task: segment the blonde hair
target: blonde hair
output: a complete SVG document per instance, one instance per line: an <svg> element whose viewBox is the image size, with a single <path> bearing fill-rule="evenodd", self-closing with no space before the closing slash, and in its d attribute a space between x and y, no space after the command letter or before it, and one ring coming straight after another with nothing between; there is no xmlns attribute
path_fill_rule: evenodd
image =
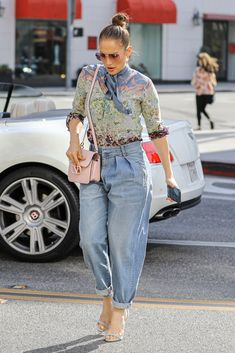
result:
<svg viewBox="0 0 235 353"><path fill-rule="evenodd" d="M217 62L218 60L216 58L212 57L207 53L206 52L202 52L198 54L198 62L199 66L203 67L206 71L211 72L217 72L219 70L219 66Z"/></svg>

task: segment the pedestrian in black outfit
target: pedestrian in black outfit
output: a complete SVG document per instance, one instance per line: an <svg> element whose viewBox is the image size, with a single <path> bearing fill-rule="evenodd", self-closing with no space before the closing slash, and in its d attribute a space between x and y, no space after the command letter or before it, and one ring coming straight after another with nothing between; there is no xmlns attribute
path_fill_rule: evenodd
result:
<svg viewBox="0 0 235 353"><path fill-rule="evenodd" d="M207 104L212 104L214 99L215 87L217 83L215 74L218 70L218 66L217 59L210 56L209 54L203 52L198 55L198 60L197 67L193 75L191 83L194 87L196 92L196 98L197 116L198 126L197 130L201 130L201 113L203 113L209 121L211 129L214 129L214 123L205 109Z"/></svg>

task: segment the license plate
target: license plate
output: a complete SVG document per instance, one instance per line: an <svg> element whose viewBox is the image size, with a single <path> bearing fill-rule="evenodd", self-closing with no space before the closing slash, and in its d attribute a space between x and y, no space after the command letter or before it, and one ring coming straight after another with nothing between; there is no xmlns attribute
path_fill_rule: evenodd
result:
<svg viewBox="0 0 235 353"><path fill-rule="evenodd" d="M198 176L195 164L194 162L190 162L192 163L187 163L188 168L191 181L192 182L193 182L198 179Z"/></svg>

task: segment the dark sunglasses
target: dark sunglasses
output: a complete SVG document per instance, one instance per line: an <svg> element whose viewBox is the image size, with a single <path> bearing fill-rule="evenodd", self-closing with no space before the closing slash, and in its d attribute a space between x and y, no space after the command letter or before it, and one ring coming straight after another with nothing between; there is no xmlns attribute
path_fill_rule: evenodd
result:
<svg viewBox="0 0 235 353"><path fill-rule="evenodd" d="M105 60L107 56L108 57L112 60L118 60L120 58L120 54L118 53L110 54L106 54L99 52L98 51L95 55L98 60L101 61Z"/></svg>

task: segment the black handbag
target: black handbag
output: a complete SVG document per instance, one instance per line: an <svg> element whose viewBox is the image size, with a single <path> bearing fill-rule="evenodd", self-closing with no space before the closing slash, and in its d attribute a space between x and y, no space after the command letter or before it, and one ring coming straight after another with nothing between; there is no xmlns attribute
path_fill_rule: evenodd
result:
<svg viewBox="0 0 235 353"><path fill-rule="evenodd" d="M208 104L212 104L214 101L214 95L207 95L207 102Z"/></svg>

